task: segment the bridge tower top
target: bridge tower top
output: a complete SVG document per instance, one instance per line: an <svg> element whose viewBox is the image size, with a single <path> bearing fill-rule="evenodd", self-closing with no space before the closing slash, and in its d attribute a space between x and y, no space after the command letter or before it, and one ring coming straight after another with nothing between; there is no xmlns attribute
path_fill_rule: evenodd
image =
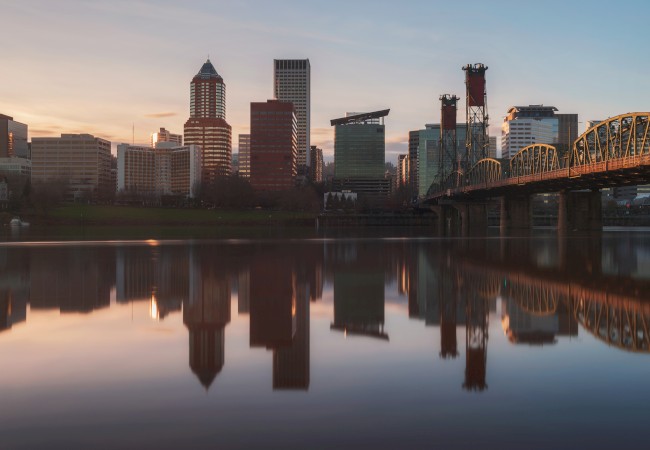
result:
<svg viewBox="0 0 650 450"><path fill-rule="evenodd" d="M469 170L475 163L482 159L487 157L489 153L489 138L488 134L489 120L487 109L487 97L485 73L489 67L481 63L468 64L462 68L465 73L466 95L466 112L467 134L465 154L463 160L465 171Z"/></svg>

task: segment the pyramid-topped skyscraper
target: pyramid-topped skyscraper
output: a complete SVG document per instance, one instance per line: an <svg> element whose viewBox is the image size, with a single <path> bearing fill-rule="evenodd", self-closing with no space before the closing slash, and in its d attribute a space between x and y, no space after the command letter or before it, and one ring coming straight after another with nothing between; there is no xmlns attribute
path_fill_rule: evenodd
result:
<svg viewBox="0 0 650 450"><path fill-rule="evenodd" d="M202 183L212 183L218 176L226 176L230 174L231 160L231 127L226 121L226 94L224 81L208 58L190 83L190 117L184 125L184 140L186 145L196 144L202 147Z"/></svg>

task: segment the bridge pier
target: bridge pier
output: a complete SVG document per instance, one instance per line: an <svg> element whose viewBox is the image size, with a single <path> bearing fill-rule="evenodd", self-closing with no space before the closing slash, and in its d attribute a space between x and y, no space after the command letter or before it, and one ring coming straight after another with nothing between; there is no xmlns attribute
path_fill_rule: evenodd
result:
<svg viewBox="0 0 650 450"><path fill-rule="evenodd" d="M459 212L461 224L461 230L462 236L481 235L486 233L488 224L487 219L487 205L484 203L461 203L454 206Z"/></svg>
<svg viewBox="0 0 650 450"><path fill-rule="evenodd" d="M601 194L599 190L573 192L571 191L561 191L559 198L558 221L557 227L559 232L576 231L601 231L603 226L602 217L602 207Z"/></svg>
<svg viewBox="0 0 650 450"><path fill-rule="evenodd" d="M530 229L532 226L532 207L531 196L526 194L522 196L505 196L501 198L500 228L502 232L504 231L516 229Z"/></svg>
<svg viewBox="0 0 650 450"><path fill-rule="evenodd" d="M437 223L438 233L442 236L448 236L458 234L459 230L459 222L460 220L458 212L451 204L443 204L441 205L437 205L431 206L431 210L437 214Z"/></svg>
<svg viewBox="0 0 650 450"><path fill-rule="evenodd" d="M439 225L439 231L442 236L451 236L458 235L461 231L461 225L462 217L459 210L455 207L451 205L441 205L438 221Z"/></svg>

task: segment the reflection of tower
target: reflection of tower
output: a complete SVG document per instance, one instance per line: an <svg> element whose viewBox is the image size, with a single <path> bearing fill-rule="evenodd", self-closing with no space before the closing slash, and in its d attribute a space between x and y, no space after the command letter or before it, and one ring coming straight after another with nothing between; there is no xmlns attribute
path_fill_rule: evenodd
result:
<svg viewBox="0 0 650 450"><path fill-rule="evenodd" d="M309 322L310 300L308 284L297 283L295 291L295 321L296 325L294 338L290 346L284 346L275 350L273 356L273 389L308 389L310 380L310 368L309 337L310 331Z"/></svg>
<svg viewBox="0 0 650 450"><path fill-rule="evenodd" d="M230 290L229 281L225 274L214 273L214 269L208 265L208 261L196 262L193 258L190 267L191 287L189 300L183 307L183 321L189 331L189 362L191 370L195 373L204 387L208 389L218 373L222 370L224 363L224 328L230 321Z"/></svg>
<svg viewBox="0 0 650 450"><path fill-rule="evenodd" d="M309 287L310 291L309 296L311 302L316 301L322 298L323 292L323 274L322 259L322 255L317 255L321 257L320 261L315 261L313 265L313 270L311 276Z"/></svg>
<svg viewBox="0 0 650 450"><path fill-rule="evenodd" d="M12 326L26 320L27 310L27 305L30 295L30 260L29 256L24 249L19 248L13 249L4 248L0 250L0 331L12 328Z"/></svg>
<svg viewBox="0 0 650 450"><path fill-rule="evenodd" d="M452 172L459 169L459 164L457 151L456 122L458 97L454 95L446 94L440 96L441 106L441 123L440 146L440 158L438 179L442 184Z"/></svg>
<svg viewBox="0 0 650 450"><path fill-rule="evenodd" d="M248 314L250 309L250 274L248 270L242 270L238 276L238 314Z"/></svg>
<svg viewBox="0 0 650 450"><path fill-rule="evenodd" d="M259 258L252 263L250 270L250 347L265 347L271 349L291 345L296 327L296 300L294 292L294 283L292 271L285 261L277 260L267 260Z"/></svg>
<svg viewBox="0 0 650 450"><path fill-rule="evenodd" d="M11 289L2 289L0 292L0 331L11 328L15 324L26 320L26 307L28 294L27 290L15 291Z"/></svg>
<svg viewBox="0 0 650 450"><path fill-rule="evenodd" d="M447 284L451 282L451 277L447 277L443 274L440 278L439 283L440 314L441 351L439 355L443 358L454 358L458 357L456 328L457 324L457 302L454 294Z"/></svg>
<svg viewBox="0 0 650 450"><path fill-rule="evenodd" d="M189 289L189 254L187 250L184 246L160 246L151 251L153 255L154 291L152 295L152 317L163 320L170 312L180 312L183 300L187 297ZM156 314L154 315L154 305Z"/></svg>
<svg viewBox="0 0 650 450"><path fill-rule="evenodd" d="M466 322L466 359L465 380L462 387L467 390L476 390L481 391L487 388L486 379L486 366L487 352L488 330L488 313L487 302L474 294L467 299L466 308L467 313Z"/></svg>
<svg viewBox="0 0 650 450"><path fill-rule="evenodd" d="M336 272L334 278L334 322L329 328L336 330L343 331L347 334L359 334L388 340L388 336L384 331L384 290L385 276L383 272L376 272L356 271L348 269L344 272Z"/></svg>
<svg viewBox="0 0 650 450"><path fill-rule="evenodd" d="M119 247L116 251L116 299L118 303L127 303L131 301L150 299L155 282L154 266L155 254L149 247Z"/></svg>
<svg viewBox="0 0 650 450"><path fill-rule="evenodd" d="M467 132L466 143L466 153L463 159L465 173L479 160L487 157L489 148L488 127L487 98L486 90L485 73L488 67L480 63L473 65L469 64L462 68L466 75L465 81L466 85L466 127Z"/></svg>
<svg viewBox="0 0 650 450"><path fill-rule="evenodd" d="M309 285L304 283L297 283L295 273L289 263L277 253L278 258L265 258L261 256L254 261L250 268L250 347L262 346L273 350L273 389L308 389L309 383Z"/></svg>

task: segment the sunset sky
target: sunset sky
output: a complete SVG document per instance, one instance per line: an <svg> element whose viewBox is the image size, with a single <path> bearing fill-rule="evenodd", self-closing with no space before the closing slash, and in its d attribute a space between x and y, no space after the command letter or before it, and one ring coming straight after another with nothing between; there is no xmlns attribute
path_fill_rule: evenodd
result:
<svg viewBox="0 0 650 450"><path fill-rule="evenodd" d="M464 121L465 95L463 65L480 62L488 65L487 84L491 134L500 136L500 121L512 105L542 104L555 106L563 113L578 113L580 122L605 118L630 111L650 111L650 60L648 56L650 3L643 1L614 2L602 1L382 1L292 1L146 1L2 0L0 38L4 45L1 68L0 112L29 125L30 137L84 132L118 142L131 142L133 125L136 143L148 143L150 134L161 127L180 134L189 113L189 83L208 56L226 83L227 121L233 126L233 151L237 151L237 134L248 132L250 102L272 98L272 59L277 58L309 58L311 63L311 141L325 149L326 160L333 158L333 131L328 121L351 111L392 110L387 118L387 160L395 160L398 153L406 152L409 131L440 120L439 94L450 93L460 96L458 120Z"/></svg>

